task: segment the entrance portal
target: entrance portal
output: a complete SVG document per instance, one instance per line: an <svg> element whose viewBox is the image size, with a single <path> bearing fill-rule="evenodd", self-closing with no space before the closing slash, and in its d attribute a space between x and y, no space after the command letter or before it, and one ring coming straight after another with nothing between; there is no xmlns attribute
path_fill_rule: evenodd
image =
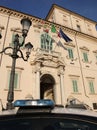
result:
<svg viewBox="0 0 97 130"><path fill-rule="evenodd" d="M49 99L54 100L54 89L55 81L53 77L49 74L45 74L41 77L40 82L40 98L43 99Z"/></svg>

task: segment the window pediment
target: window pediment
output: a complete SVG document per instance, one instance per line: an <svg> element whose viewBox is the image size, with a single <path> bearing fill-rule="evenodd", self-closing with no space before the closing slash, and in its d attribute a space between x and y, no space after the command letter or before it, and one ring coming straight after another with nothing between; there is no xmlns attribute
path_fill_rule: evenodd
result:
<svg viewBox="0 0 97 130"><path fill-rule="evenodd" d="M74 47L76 46L72 43L69 43L68 45L68 43L64 43L64 45Z"/></svg>
<svg viewBox="0 0 97 130"><path fill-rule="evenodd" d="M85 51L89 51L89 49L87 47L83 46L84 47L80 47L80 49Z"/></svg>
<svg viewBox="0 0 97 130"><path fill-rule="evenodd" d="M4 26L0 25L0 30L3 30L4 28Z"/></svg>
<svg viewBox="0 0 97 130"><path fill-rule="evenodd" d="M95 50L92 52L97 54L97 50Z"/></svg>
<svg viewBox="0 0 97 130"><path fill-rule="evenodd" d="M23 32L22 31L22 29L18 27L16 28L12 27L14 28L11 28L11 31L19 33Z"/></svg>

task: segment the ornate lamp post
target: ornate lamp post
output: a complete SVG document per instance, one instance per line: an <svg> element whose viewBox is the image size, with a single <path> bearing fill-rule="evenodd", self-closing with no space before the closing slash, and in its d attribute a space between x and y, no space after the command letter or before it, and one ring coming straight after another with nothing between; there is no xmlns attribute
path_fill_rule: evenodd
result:
<svg viewBox="0 0 97 130"><path fill-rule="evenodd" d="M22 31L23 41L21 45L19 42L19 36L17 33L15 36L14 42L14 46L12 47L7 47L3 49L0 53L3 53L10 56L12 59L12 64L10 76L9 91L8 90L7 100L6 109L13 109L13 103L12 103L14 99L14 83L15 73L16 59L21 58L25 61L27 61L31 52L31 50L33 47L33 46L30 42L26 44L25 45L26 50L27 48L26 54L26 58L24 58L23 53L20 49L24 44L25 43L25 39L29 30L30 27L32 23L31 22L29 19L26 18L21 20L22 28L23 28ZM7 50L10 49L12 50L12 53L7 53Z"/></svg>

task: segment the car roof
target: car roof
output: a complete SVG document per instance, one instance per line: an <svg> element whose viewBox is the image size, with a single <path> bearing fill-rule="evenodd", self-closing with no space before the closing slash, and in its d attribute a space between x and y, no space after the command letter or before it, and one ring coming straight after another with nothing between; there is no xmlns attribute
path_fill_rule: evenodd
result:
<svg viewBox="0 0 97 130"><path fill-rule="evenodd" d="M1 113L0 111L0 116L14 115L21 114L30 114L32 115L38 113L42 113L42 114L46 113L51 114L51 113L53 114L54 113L55 115L58 114L78 115L81 116L79 115L86 116L97 117L97 112L93 111L93 109L92 109L85 104L80 103L76 103L75 104L75 100L73 100L74 102L71 102L64 106L60 105L56 105L52 100L46 99L48 100L42 100L39 99L35 100L16 100L14 103L14 109L2 109Z"/></svg>
<svg viewBox="0 0 97 130"><path fill-rule="evenodd" d="M82 109L70 108L60 107L56 106L58 107L55 106L55 107L48 112L49 113L56 114L60 114L73 115L71 116L75 115L79 115L80 117L80 115L85 116L97 117L97 112L96 112L92 110ZM0 112L0 116L14 115L17 115L17 113L19 109L17 108L10 110L5 110ZM36 110L35 112L30 112L33 116L33 113L35 114L36 112L37 114ZM43 108L43 113L45 113L44 109ZM46 112L47 114L47 111Z"/></svg>

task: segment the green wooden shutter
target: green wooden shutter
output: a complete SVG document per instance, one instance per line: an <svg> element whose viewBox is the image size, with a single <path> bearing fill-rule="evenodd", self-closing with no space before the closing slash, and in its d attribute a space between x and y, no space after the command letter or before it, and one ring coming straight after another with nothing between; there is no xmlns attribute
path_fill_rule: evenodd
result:
<svg viewBox="0 0 97 130"><path fill-rule="evenodd" d="M97 59L97 54L96 56L96 61Z"/></svg>
<svg viewBox="0 0 97 130"><path fill-rule="evenodd" d="M15 78L14 83L14 89L17 89L18 87L18 79L19 81L18 77L19 79L19 74L17 73L15 73L15 77L13 78ZM10 81L10 76L11 72L9 72L8 83L8 87L9 89Z"/></svg>
<svg viewBox="0 0 97 130"><path fill-rule="evenodd" d="M19 36L19 41L20 45L22 45L24 39L23 36ZM21 46L23 47L26 45Z"/></svg>
<svg viewBox="0 0 97 130"><path fill-rule="evenodd" d="M12 40L10 46L13 46L14 45L15 35L13 32L12 36Z"/></svg>
<svg viewBox="0 0 97 130"><path fill-rule="evenodd" d="M12 36L12 40L10 45L13 46L14 45L15 35L17 34L13 33ZM24 39L23 36L19 36L19 42L21 45Z"/></svg>
<svg viewBox="0 0 97 130"><path fill-rule="evenodd" d="M70 48L68 48L68 52L70 60L71 59L73 59L73 50Z"/></svg>
<svg viewBox="0 0 97 130"><path fill-rule="evenodd" d="M78 88L77 81L76 80L72 80L73 87L73 91L76 92L78 92Z"/></svg>
<svg viewBox="0 0 97 130"><path fill-rule="evenodd" d="M44 37L45 36L41 35L41 48L45 47L44 46Z"/></svg>
<svg viewBox="0 0 97 130"><path fill-rule="evenodd" d="M94 88L93 82L91 80L89 83L90 93L95 93Z"/></svg>
<svg viewBox="0 0 97 130"><path fill-rule="evenodd" d="M52 50L52 41L51 39L50 46L50 50Z"/></svg>
<svg viewBox="0 0 97 130"><path fill-rule="evenodd" d="M84 61L87 62L88 62L88 56L86 52L83 52Z"/></svg>
<svg viewBox="0 0 97 130"><path fill-rule="evenodd" d="M15 73L15 78L14 85L14 89L17 89L18 87L18 75L19 77L18 73Z"/></svg>

